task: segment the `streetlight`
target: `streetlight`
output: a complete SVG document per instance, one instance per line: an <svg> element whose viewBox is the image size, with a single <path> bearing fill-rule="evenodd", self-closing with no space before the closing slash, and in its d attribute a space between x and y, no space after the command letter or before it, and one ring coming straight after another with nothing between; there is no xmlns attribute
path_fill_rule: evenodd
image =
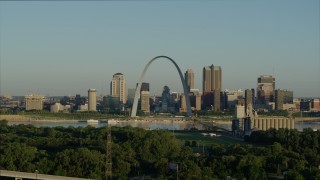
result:
<svg viewBox="0 0 320 180"><path fill-rule="evenodd" d="M38 170L35 170L36 176L36 180L37 178Z"/></svg>

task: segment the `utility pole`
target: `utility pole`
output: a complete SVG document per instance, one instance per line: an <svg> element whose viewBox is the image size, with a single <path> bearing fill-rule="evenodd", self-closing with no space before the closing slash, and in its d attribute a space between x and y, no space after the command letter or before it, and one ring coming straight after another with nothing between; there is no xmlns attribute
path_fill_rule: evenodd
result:
<svg viewBox="0 0 320 180"><path fill-rule="evenodd" d="M106 142L107 140L106 147L106 170L105 174L106 176L106 180L111 179L112 179L112 150L111 152L112 148L112 141L111 130L111 126L107 125L107 137Z"/></svg>

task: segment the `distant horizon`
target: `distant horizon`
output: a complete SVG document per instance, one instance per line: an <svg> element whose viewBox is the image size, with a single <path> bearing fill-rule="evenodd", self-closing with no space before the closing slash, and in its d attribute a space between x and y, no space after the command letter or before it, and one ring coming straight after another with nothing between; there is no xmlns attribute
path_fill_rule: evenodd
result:
<svg viewBox="0 0 320 180"><path fill-rule="evenodd" d="M66 2L56 1L0 1L0 94L10 93L21 96L35 92L44 95L64 94L69 95L79 94L85 96L89 88L97 88L97 95L104 94L110 94L109 87L113 74L120 72L124 74L127 84L127 88L135 88L144 67L152 58L161 55L168 56L176 61L183 73L188 69L192 69L195 74L195 88L202 90L202 68L209 65L222 66L222 89L241 90L257 88L257 78L261 75L274 75L277 89L287 89L293 91L295 97L320 97L320 2L316 0L304 1L294 0L244 1L151 1L70 1ZM182 84L174 66L166 60L160 60L152 64L148 70L144 81L150 83L150 94L161 94L163 86L168 85L171 91L182 92Z"/></svg>
<svg viewBox="0 0 320 180"><path fill-rule="evenodd" d="M49 95L35 93L35 94L40 95L46 97L74 97L78 94L66 95L51 95L47 96ZM301 97L293 96L294 99L320 99L320 96L310 97ZM19 95L15 95L11 94L12 97L22 97L33 94L32 92L31 94ZM157 96L161 96L161 94L151 94L150 97ZM85 95L80 94L81 97L87 97L89 96ZM106 96L112 96L109 94L105 94L107 95L103 95ZM6 94L0 94L0 96L4 96ZM99 94L97 94L97 97L101 95ZM244 90L242 89L240 90L243 90L243 94L244 92ZM173 93L172 91L169 93ZM256 95L255 93L255 97L257 97ZM179 91L178 93L180 93ZM244 98L244 94L243 95Z"/></svg>

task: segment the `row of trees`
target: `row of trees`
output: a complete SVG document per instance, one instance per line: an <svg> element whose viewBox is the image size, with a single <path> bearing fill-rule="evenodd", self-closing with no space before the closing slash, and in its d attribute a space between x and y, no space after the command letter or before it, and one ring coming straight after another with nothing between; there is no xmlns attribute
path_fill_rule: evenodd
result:
<svg viewBox="0 0 320 180"><path fill-rule="evenodd" d="M243 146L237 144L226 146L222 144L214 144L206 149L205 156L192 152L192 142L185 146L180 143L169 131L149 131L138 128L124 127L112 127L112 171L114 179L125 179L135 177L149 176L150 178L169 179L176 179L176 172L168 168L169 162L177 163L179 171L178 176L182 179L225 179L228 175L238 179L265 179L280 176L285 172L287 177L293 179L320 179L320 171L318 167L320 163L319 147L320 133L307 130L301 133L294 130L272 130L265 132L255 132L246 140L254 144ZM33 172L37 170L41 173L99 179L105 178L106 128L82 127L56 127L52 128L44 127L39 128L28 125L21 125L7 126L4 120L0 124L0 169ZM254 145L260 143L259 138L264 141L263 145Z"/></svg>

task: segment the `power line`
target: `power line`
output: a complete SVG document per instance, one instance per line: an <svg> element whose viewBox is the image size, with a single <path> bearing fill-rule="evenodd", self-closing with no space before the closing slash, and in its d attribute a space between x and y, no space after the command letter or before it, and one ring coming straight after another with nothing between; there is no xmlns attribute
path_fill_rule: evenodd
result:
<svg viewBox="0 0 320 180"><path fill-rule="evenodd" d="M106 175L106 180L111 179L112 179L112 141L111 137L112 139L111 132L111 126L107 125L107 137L106 142L107 140L106 147L106 173L105 171Z"/></svg>

